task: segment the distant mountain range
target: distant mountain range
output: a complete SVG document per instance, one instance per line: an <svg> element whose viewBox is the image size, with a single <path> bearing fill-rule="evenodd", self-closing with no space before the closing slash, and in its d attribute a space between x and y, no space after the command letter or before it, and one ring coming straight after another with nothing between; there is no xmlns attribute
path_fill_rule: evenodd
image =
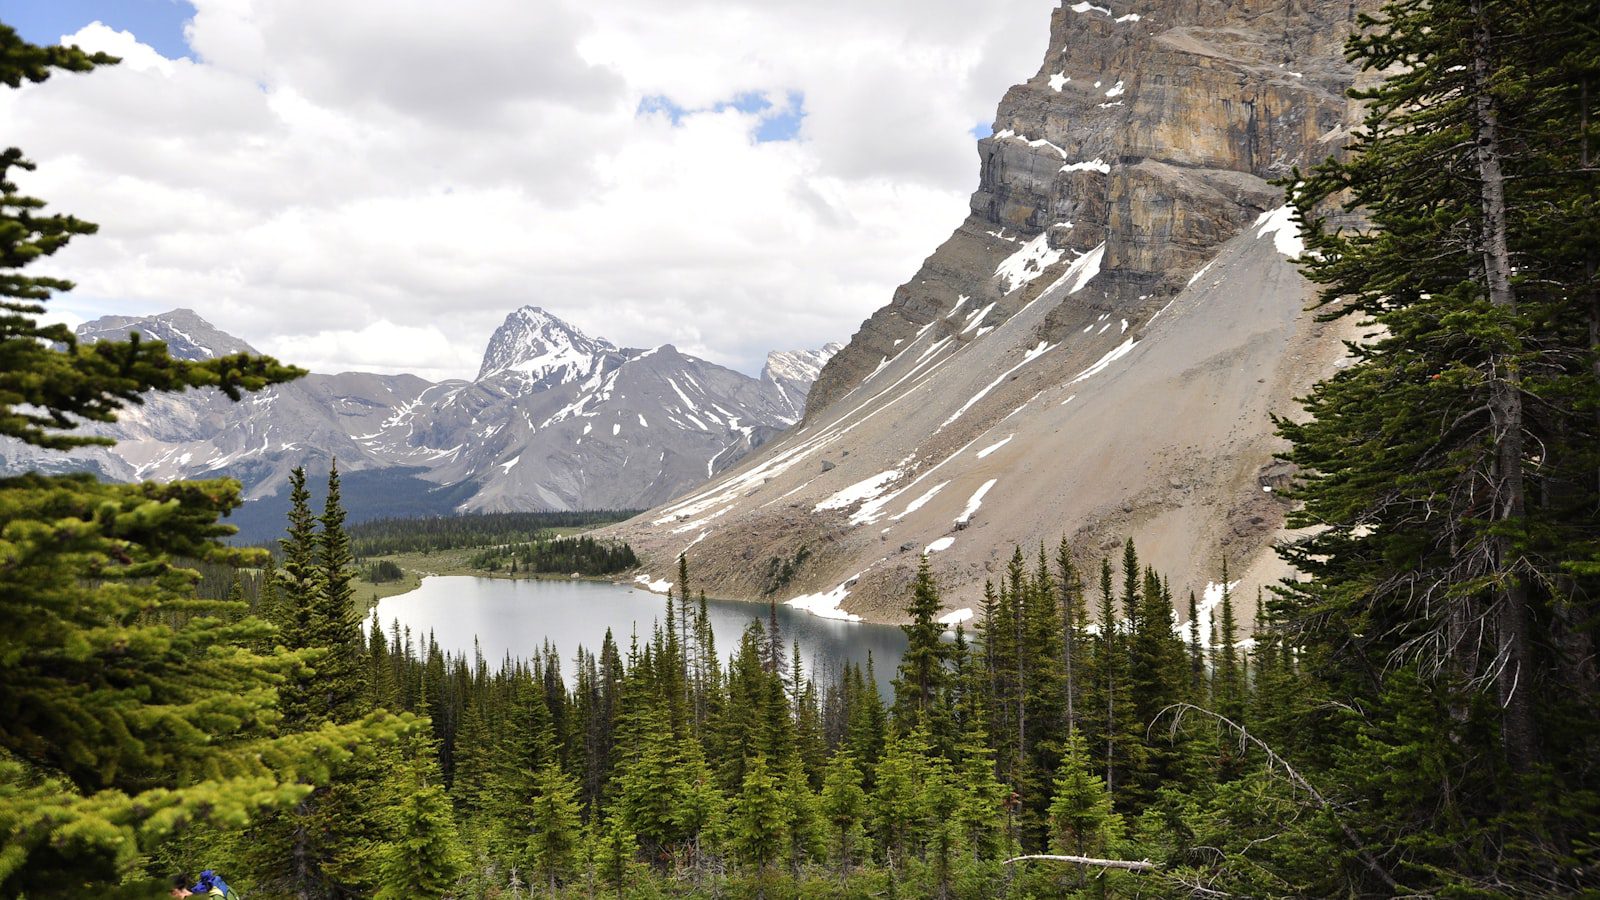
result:
<svg viewBox="0 0 1600 900"><path fill-rule="evenodd" d="M647 350L629 349L592 337L543 309L529 305L511 313L490 339L477 378L434 383L412 375L317 374L231 402L214 390L155 397L125 411L116 424L84 429L117 438L116 447L49 453L12 442L0 444L0 472L90 470L113 480L239 478L252 500L276 495L296 465L324 473L333 459L359 480L383 485L383 514L524 510L635 509L663 503L735 463L801 418L811 383L837 348L774 353L758 379L682 353L670 345ZM247 342L217 329L189 309L148 317L105 317L82 325L79 340L123 339L130 331L165 343L175 356L196 360L253 350Z"/></svg>

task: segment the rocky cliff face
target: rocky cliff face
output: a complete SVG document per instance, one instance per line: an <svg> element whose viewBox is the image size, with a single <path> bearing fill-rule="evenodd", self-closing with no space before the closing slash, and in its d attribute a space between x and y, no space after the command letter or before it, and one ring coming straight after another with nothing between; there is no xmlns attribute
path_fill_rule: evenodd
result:
<svg viewBox="0 0 1600 900"><path fill-rule="evenodd" d="M461 509L486 510L638 508L664 502L732 465L788 428L800 415L811 380L832 351L776 352L763 380L750 377L665 347L631 351L586 334L543 309L526 306L510 314L488 343L478 379L435 384L410 375L314 375L230 402L214 390L155 396L123 413L116 424L92 429L117 439L116 447L84 449L69 455L43 452L12 442L0 442L0 472L88 470L116 480L233 477L243 482L252 499L279 491L295 465L323 471L335 457L345 471L406 470L464 500ZM252 350L248 344L209 325L190 310L144 318L106 317L79 328L81 340L121 339L131 331L166 342L174 355L193 360Z"/></svg>
<svg viewBox="0 0 1600 900"><path fill-rule="evenodd" d="M1059 267L1103 244L1104 256L1092 303L1121 315L1159 307L1228 239L1283 196L1270 182L1340 150L1353 114L1345 93L1355 78L1340 49L1366 2L1307 3L1302 0L1245 0L1233 2L1103 0L1065 4L1052 14L1050 47L1035 78L1009 89L999 107L992 136L979 141L980 174L969 217L821 373L809 404L823 410L863 379L899 342L951 310L967 295L976 309L997 304L988 324L997 324L1017 308L1005 295L1015 284L990 277L997 267L1026 248ZM1044 337L1059 338L1059 322L1052 320Z"/></svg>
<svg viewBox="0 0 1600 900"><path fill-rule="evenodd" d="M979 182L968 218L821 371L801 427L712 484L615 531L645 552L653 575L665 574L676 554L692 548L702 586L728 597L776 598L826 615L897 619L919 554L929 552L955 617L976 604L1017 543L1027 548L1065 536L1091 565L1128 536L1173 579L1175 591L1204 590L1225 554L1250 588L1275 573L1269 547L1285 511L1272 492L1273 413L1293 413L1293 399L1341 358L1340 337L1302 313L1311 291L1288 260L1299 251L1297 233L1273 181L1340 150L1356 114L1344 95L1357 76L1343 60L1341 44L1373 2L1102 0L1065 3L1052 15L1050 46L1038 74L1003 97L991 136L978 142ZM761 577L768 570L793 572L783 585Z"/></svg>

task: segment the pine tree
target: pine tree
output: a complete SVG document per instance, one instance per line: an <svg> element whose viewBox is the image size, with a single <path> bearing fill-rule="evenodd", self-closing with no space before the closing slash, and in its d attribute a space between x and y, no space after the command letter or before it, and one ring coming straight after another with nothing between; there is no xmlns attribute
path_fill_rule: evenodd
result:
<svg viewBox="0 0 1600 900"><path fill-rule="evenodd" d="M739 793L733 803L730 844L739 861L759 872L774 864L781 856L789 840L788 814L777 781L769 771L765 756L758 754L750 761Z"/></svg>
<svg viewBox="0 0 1600 900"><path fill-rule="evenodd" d="M0 578L0 764L1 895L47 895L67 886L90 894L131 877L136 860L178 829L206 827L216 834L264 810L291 805L316 781L328 778L328 761L347 757L372 735L397 733L403 722L374 722L283 739L274 738L274 686L278 673L310 661L305 654L276 654L269 627L246 616L245 603L195 601L196 573L175 560L239 567L259 566L262 554L224 549L216 541L234 531L216 520L241 502L235 482L103 485L86 476L29 477L0 480L0 546L6 561ZM0 357L0 434L48 450L110 443L104 438L69 433L83 421L108 422L144 394L213 386L231 398L302 374L266 358L237 354L196 364L171 358L163 344L139 338L80 345L66 326L37 324L52 294L72 288L67 280L21 275L22 268L95 231L93 225L69 216L44 214L42 201L20 194L10 173L34 167L14 148L0 155ZM83 72L116 60L71 47L34 47L0 24L0 81L11 87L44 81L56 70Z"/></svg>
<svg viewBox="0 0 1600 900"><path fill-rule="evenodd" d="M407 898L441 898L451 893L466 869L466 857L459 841L448 798L443 789L431 740L419 736L413 739L408 750L409 758L397 766L388 784L394 804L390 829L393 838L379 850L377 899L382 900L401 900Z"/></svg>
<svg viewBox="0 0 1600 900"><path fill-rule="evenodd" d="M576 783L554 763L549 763L539 770L536 780L537 794L526 816L526 826L529 830L526 848L527 871L547 887L550 898L558 897L558 886L576 874L581 844L581 822Z"/></svg>
<svg viewBox="0 0 1600 900"><path fill-rule="evenodd" d="M862 776L852 755L848 751L840 750L829 761L820 802L820 810L827 827L828 853L842 883L847 881L853 868L862 861L868 850L865 825L869 811L867 794L862 786Z"/></svg>
<svg viewBox="0 0 1600 900"><path fill-rule="evenodd" d="M901 627L907 637L907 646L894 682L895 693L894 712L897 727L906 732L920 727L929 731L938 747L948 752L953 751L955 735L945 707L947 680L946 663L950 648L943 640L944 628L936 619L943 603L931 573L928 557L924 554L921 558L907 611L910 623Z"/></svg>

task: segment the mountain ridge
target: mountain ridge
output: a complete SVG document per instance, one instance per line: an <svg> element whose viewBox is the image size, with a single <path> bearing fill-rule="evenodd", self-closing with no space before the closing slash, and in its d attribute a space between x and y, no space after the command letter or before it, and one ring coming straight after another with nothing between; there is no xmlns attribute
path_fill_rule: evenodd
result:
<svg viewBox="0 0 1600 900"><path fill-rule="evenodd" d="M431 382L416 376L362 373L316 374L230 402L213 390L154 396L123 411L116 424L86 426L86 430L117 439L117 446L56 454L9 442L0 445L0 470L92 471L114 480L234 477L244 482L249 499L279 492L295 465L323 471L335 458L346 471L396 469L464 499L458 510L637 508L663 502L735 462L792 424L810 382L760 380L681 353L669 344L650 350L629 350L583 332L538 306L514 309L488 341L478 379ZM253 350L248 343L212 326L191 309L143 317L107 316L79 326L80 340L122 339L131 331L166 342L174 355L194 360ZM795 350L787 355L820 365L827 355Z"/></svg>

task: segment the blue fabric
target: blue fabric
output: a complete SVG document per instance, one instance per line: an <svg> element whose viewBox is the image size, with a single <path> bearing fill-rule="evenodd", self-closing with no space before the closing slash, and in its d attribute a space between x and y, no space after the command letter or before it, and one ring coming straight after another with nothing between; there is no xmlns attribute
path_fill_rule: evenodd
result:
<svg viewBox="0 0 1600 900"><path fill-rule="evenodd" d="M223 879L212 870L201 871L198 881L190 892L197 894L206 894L216 890L220 891L223 896L233 896L231 889Z"/></svg>

